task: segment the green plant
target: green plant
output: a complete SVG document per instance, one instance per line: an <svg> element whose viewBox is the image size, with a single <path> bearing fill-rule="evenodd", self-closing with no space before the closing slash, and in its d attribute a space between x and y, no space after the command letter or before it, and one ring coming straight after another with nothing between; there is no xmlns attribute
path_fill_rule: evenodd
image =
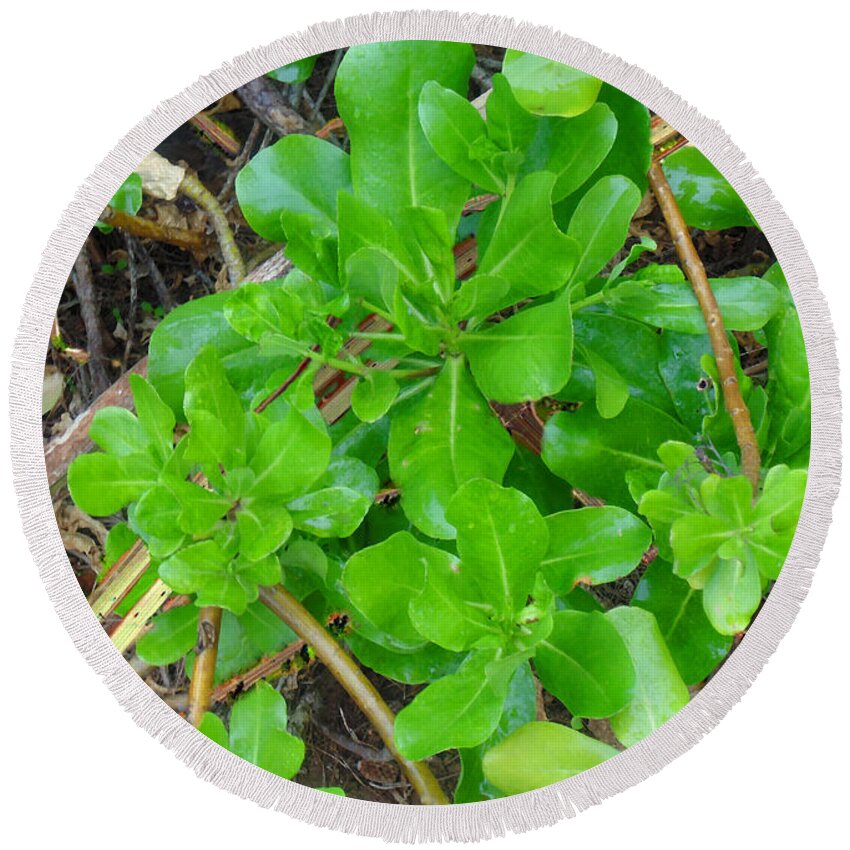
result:
<svg viewBox="0 0 850 850"><path fill-rule="evenodd" d="M646 238L622 251L644 190L652 153L647 110L620 92L558 63L510 51L482 112L465 97L474 54L464 43L400 42L351 48L336 76L336 100L350 140L350 153L314 136L286 136L250 160L236 179L237 196L246 220L262 237L285 245L296 270L279 280L206 297L174 309L158 326L151 339L149 381L131 377L136 414L109 408L95 416L90 436L105 451L77 458L68 474L71 492L81 509L101 517L127 508L127 523L114 526L107 547L119 554L140 537L154 560L140 588L158 580L195 603L160 613L136 646L140 657L160 666L194 654L198 607L225 608L213 671L217 684L297 640L301 628L344 612L351 626L341 637L361 664L388 678L422 688L398 715L385 740L404 766L457 747L464 769L453 799L465 802L536 788L594 765L616 752L574 728L538 721L548 693L575 721L603 718L626 747L648 735L688 702L688 689L715 671L775 580L791 541L805 486L808 439L808 378L800 328L781 271L710 281L734 353L739 331L755 334L771 351L769 381L757 384L737 365L735 374L761 449L758 490L741 465L738 424L723 406L724 364L706 330L705 311L678 265L636 264L656 243ZM228 736L216 715L206 714L201 730L264 768L279 736L287 756L274 772L293 777L304 753L286 731L286 704L261 682L234 703ZM652 561L628 604L602 606L590 589L631 575ZM532 410L546 426L521 449L511 437L512 414ZM471 233L478 249L475 274L458 279L454 250ZM349 415L328 415L326 386L341 382L351 390ZM338 676L364 706L371 698L340 663ZM575 508L575 491L603 499L606 505ZM332 662L336 644L323 639L321 656Z"/></svg>

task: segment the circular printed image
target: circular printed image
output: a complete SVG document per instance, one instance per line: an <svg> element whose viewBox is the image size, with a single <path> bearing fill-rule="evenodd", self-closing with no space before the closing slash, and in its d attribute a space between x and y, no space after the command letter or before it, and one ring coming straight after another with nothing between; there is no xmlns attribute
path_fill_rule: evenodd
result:
<svg viewBox="0 0 850 850"><path fill-rule="evenodd" d="M456 42L378 42L302 59L246 84L193 117L140 162L102 212L74 265L58 307L44 372L43 425L47 470L62 540L90 608L127 662L162 700L220 746L271 773L332 794L394 804L459 804L515 795L576 775L644 739L685 707L734 652L778 577L794 534L806 484L811 416L806 352L790 289L757 220L711 162L660 115L598 78L533 54Z"/></svg>

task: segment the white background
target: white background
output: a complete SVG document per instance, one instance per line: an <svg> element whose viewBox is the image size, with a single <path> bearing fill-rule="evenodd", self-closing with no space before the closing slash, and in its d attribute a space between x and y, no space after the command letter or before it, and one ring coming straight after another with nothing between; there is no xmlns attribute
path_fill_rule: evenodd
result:
<svg viewBox="0 0 850 850"><path fill-rule="evenodd" d="M323 846L377 847L378 841L323 832L231 796L207 784L135 726L78 655L51 609L20 531L5 449L0 454L3 543L0 628L0 780L9 784L0 796L5 837L11 847L118 845L129 850L160 845L234 847L266 840L292 847L302 842ZM69 4L16 3L4 14L0 188L2 384L8 386L8 363L22 301L48 236L76 188L122 135L156 104L232 56L317 21L394 6L378 0L315 3L133 0ZM798 228L819 272L847 357L848 287L848 204L846 112L846 30L833 16L834 4L812 0L785 14L778 3L655 1L568 3L442 1L433 7L513 15L569 32L641 66L723 125L756 165ZM704 741L654 778L574 819L542 832L500 839L499 846L525 847L538 840L579 847L667 848L840 846L846 837L848 733L847 607L850 596L846 550L850 536L845 493L809 597L788 636L744 700ZM8 422L2 416L2 444L8 445Z"/></svg>

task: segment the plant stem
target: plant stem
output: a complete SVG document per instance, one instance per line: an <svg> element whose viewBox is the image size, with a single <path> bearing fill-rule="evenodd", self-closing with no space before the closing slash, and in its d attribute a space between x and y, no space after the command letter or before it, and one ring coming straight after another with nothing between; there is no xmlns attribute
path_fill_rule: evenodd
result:
<svg viewBox="0 0 850 850"><path fill-rule="evenodd" d="M577 301L572 304L572 311L574 313L582 309L604 301L605 294L602 290L581 300Z"/></svg>
<svg viewBox="0 0 850 850"><path fill-rule="evenodd" d="M193 253L199 253L203 247L203 238L200 233L180 228L163 225L151 220L106 207L99 217L101 221L134 236L164 242Z"/></svg>
<svg viewBox="0 0 850 850"><path fill-rule="evenodd" d="M231 288L235 288L241 282L245 275L245 264L232 233L225 213L215 196L193 175L187 172L180 185L179 190L195 202L207 212L219 243L221 253L228 270L228 275Z"/></svg>
<svg viewBox="0 0 850 850"><path fill-rule="evenodd" d="M260 588L260 600L313 648L317 656L346 690L379 734L390 752L400 765L417 794L422 804L447 804L448 800L430 769L424 762L414 762L404 757L396 748L393 731L395 717L379 693L353 660L299 601L281 586Z"/></svg>
<svg viewBox="0 0 850 850"><path fill-rule="evenodd" d="M380 333L353 331L349 334L351 338L363 339L373 341L405 341L405 335L398 333Z"/></svg>
<svg viewBox="0 0 850 850"><path fill-rule="evenodd" d="M709 337L717 364L725 407L730 416L741 455L742 471L752 484L754 500L758 492L761 465L759 448L749 411L743 399L738 381L733 350L729 342L717 301L709 283L705 269L690 236L688 229L660 163L654 162L648 172L649 183L656 197L684 270L691 284L703 314Z"/></svg>
<svg viewBox="0 0 850 850"><path fill-rule="evenodd" d="M213 686L222 616L222 608L210 606L200 609L198 628L198 647L196 651L195 663L189 690L188 711L187 719L193 726L198 727L210 705Z"/></svg>

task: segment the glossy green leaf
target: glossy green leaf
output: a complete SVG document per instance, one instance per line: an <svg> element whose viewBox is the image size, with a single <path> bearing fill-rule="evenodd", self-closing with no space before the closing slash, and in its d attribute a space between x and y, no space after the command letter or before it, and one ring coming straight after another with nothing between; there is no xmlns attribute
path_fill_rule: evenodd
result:
<svg viewBox="0 0 850 850"><path fill-rule="evenodd" d="M280 219L282 210L304 215L303 224L332 234L336 232L337 198L340 191L351 192L351 178L349 156L332 143L310 135L291 134L283 137L274 144L260 151L238 174L235 186L240 206L248 224L265 239L274 242L282 242L288 239Z"/></svg>
<svg viewBox="0 0 850 850"><path fill-rule="evenodd" d="M395 741L400 752L407 758L419 760L447 749L473 747L487 739L498 725L513 668L507 674L500 668L497 672L490 669L499 659L499 650L482 650L471 654L456 672L433 683L418 694L413 701L398 713L395 724Z"/></svg>
<svg viewBox="0 0 850 850"><path fill-rule="evenodd" d="M652 541L651 531L637 516L621 508L607 505L565 511L546 517L549 533L548 550L540 565L550 586L557 593L570 593L577 583L596 584L610 582L629 574L639 563Z"/></svg>
<svg viewBox="0 0 850 850"><path fill-rule="evenodd" d="M647 569L636 588L631 604L652 612L657 620L660 630L683 680L689 686L699 684L716 669L726 656L731 646L731 638L722 635L712 626L705 613L700 592L675 575L669 563L656 559Z"/></svg>
<svg viewBox="0 0 850 850"><path fill-rule="evenodd" d="M224 306L233 293L218 293L185 303L171 311L157 327L151 337L149 352L148 378L160 396L171 408L180 420L185 421L183 410L185 368L206 345L214 348L224 368L230 383L243 398L249 398L264 387L269 376L276 370L296 365L294 356L289 362L262 357L254 344L234 331L225 318Z"/></svg>
<svg viewBox="0 0 850 850"><path fill-rule="evenodd" d="M663 168L686 222L689 226L709 230L725 229L738 226L750 227L756 223L742 200L725 178L699 150L692 146L685 146L664 159Z"/></svg>
<svg viewBox="0 0 850 850"><path fill-rule="evenodd" d="M427 643L413 651L402 652L393 650L367 639L355 631L345 638L360 663L383 676L408 685L432 682L456 671L462 656L431 643Z"/></svg>
<svg viewBox="0 0 850 850"><path fill-rule="evenodd" d="M420 542L407 532L398 532L383 542L355 553L348 561L343 572L343 585L353 603L372 624L388 636L387 641L391 647L408 650L422 646L425 641L412 622L408 610L408 605L423 589L426 571L431 563L449 560L449 554Z"/></svg>
<svg viewBox="0 0 850 850"><path fill-rule="evenodd" d="M618 631L602 614L564 610L554 614L552 632L537 647L534 662L543 687L561 701L574 716L594 718L609 717L625 707L631 699L635 678L634 668L628 652Z"/></svg>
<svg viewBox="0 0 850 850"><path fill-rule="evenodd" d="M459 174L486 191L500 193L504 191L506 175L498 160L499 150L494 144L491 156L481 156L481 141L487 137L487 130L484 120L474 106L462 95L433 81L428 81L422 89L418 107L421 126L429 143L440 158Z"/></svg>
<svg viewBox="0 0 850 850"><path fill-rule="evenodd" d="M240 550L249 560L257 561L275 552L287 541L294 527L293 516L281 503L279 499L274 497L264 498L246 497L241 500L235 516L240 539Z"/></svg>
<svg viewBox="0 0 850 850"><path fill-rule="evenodd" d="M198 730L220 746L229 749L228 742L228 732L223 722L218 716L211 712L206 712L198 728Z"/></svg>
<svg viewBox="0 0 850 850"><path fill-rule="evenodd" d="M525 604L534 583L534 577L548 544L548 527L530 498L518 490L503 487L489 480L479 478L467 482L458 489L448 506L446 518L457 530L457 546L461 561L460 570L468 572L480 591L478 598L472 601L489 604L498 612L513 614Z"/></svg>
<svg viewBox="0 0 850 850"><path fill-rule="evenodd" d="M772 415L768 445L773 453L773 462L787 462L808 445L811 431L811 405L807 356L800 323L791 294L779 264L774 264L764 275L763 280L770 282L781 296L783 305L765 327L770 363L767 389L770 397Z"/></svg>
<svg viewBox="0 0 850 850"><path fill-rule="evenodd" d="M267 76L282 83L291 84L295 84L302 83L309 79L315 66L318 56L310 56L287 64L281 67L267 73Z"/></svg>
<svg viewBox="0 0 850 850"><path fill-rule="evenodd" d="M617 122L612 111L604 104L596 103L584 114L571 119L551 118L539 119L536 123L536 133L520 172L524 175L536 170L544 170L557 175L551 201L556 203L579 189L591 176L605 158L614 142L617 131ZM487 105L489 111L492 95Z"/></svg>
<svg viewBox="0 0 850 850"><path fill-rule="evenodd" d="M586 282L599 273L622 247L628 234L629 224L641 201L641 192L629 179L619 175L610 175L596 181L583 196L571 218L567 233L580 245L580 255L570 278L570 285L574 286Z"/></svg>
<svg viewBox="0 0 850 850"><path fill-rule="evenodd" d="M562 389L569 379L572 364L573 331L569 304L561 298L550 303L527 308L501 322L463 334L458 341L459 348L468 355L471 369L479 388L488 399L504 403L512 403L539 399Z"/></svg>
<svg viewBox="0 0 850 850"><path fill-rule="evenodd" d="M703 593L703 602L706 614L713 627L722 635L735 635L746 630L761 601L762 595L759 571L752 561L743 562L738 560L720 560L707 579Z"/></svg>
<svg viewBox="0 0 850 850"><path fill-rule="evenodd" d="M503 64L503 73L507 79L518 102L527 110L538 115L553 115L572 117L587 111L595 102L602 84L601 80L558 62L531 54L509 49L506 53Z"/></svg>
<svg viewBox="0 0 850 850"><path fill-rule="evenodd" d="M540 121L517 102L507 78L498 72L491 77L492 89L486 102L486 121L488 134L494 143L506 151L524 151L531 144Z"/></svg>
<svg viewBox="0 0 850 850"><path fill-rule="evenodd" d="M156 558L164 558L176 551L185 541L185 533L180 526L180 520L183 510L179 501L171 489L163 485L155 485L146 490L129 514L134 529L142 536L152 556Z"/></svg>
<svg viewBox="0 0 850 850"><path fill-rule="evenodd" d="M346 487L329 487L306 494L289 502L287 508L292 517L295 527L319 537L347 537L352 534L360 524L371 506L373 500L368 496Z"/></svg>
<svg viewBox="0 0 850 850"><path fill-rule="evenodd" d="M420 40L362 44L349 49L340 65L335 82L336 102L351 142L351 170L354 189L360 198L390 216L407 207L431 207L443 210L452 232L456 227L468 188L468 181L451 169L431 148L419 123L418 106L421 89L431 80L464 95L475 57L469 44Z"/></svg>
<svg viewBox="0 0 850 850"><path fill-rule="evenodd" d="M618 416L622 411L630 396L628 383L624 377L606 360L583 346L579 346L581 356L593 371L595 386L597 410L602 418L609 419Z"/></svg>
<svg viewBox="0 0 850 850"><path fill-rule="evenodd" d="M157 482L157 469L149 455L132 454L120 458L102 453L93 453L76 457L68 469L68 487L74 501L80 509L92 516L108 516L125 507Z"/></svg>
<svg viewBox="0 0 850 850"><path fill-rule="evenodd" d="M633 699L629 705L611 719L612 731L624 745L631 746L648 735L668 720L689 701L689 692L676 667L653 614L640 608L616 607L604 615L618 630L631 656L636 675Z"/></svg>
<svg viewBox="0 0 850 850"><path fill-rule="evenodd" d="M287 732L287 709L285 699L268 683L261 681L234 703L230 719L229 748L237 755L256 766L289 780L299 771L303 761L305 749L303 741Z"/></svg>
<svg viewBox="0 0 850 850"><path fill-rule="evenodd" d="M452 318L457 322L475 315L485 317L508 305L511 299L509 283L502 278L481 274L477 274L471 278L461 283L453 298L451 306Z"/></svg>
<svg viewBox="0 0 850 850"><path fill-rule="evenodd" d="M703 356L713 352L707 333L695 334L684 334L673 331L666 331L658 337L661 354L658 363L658 371L672 399L676 415L694 434L702 432L704 418L709 416L714 408L716 391L713 384L709 382L701 364Z"/></svg>
<svg viewBox="0 0 850 850"><path fill-rule="evenodd" d="M225 608L238 615L243 612L249 603L257 599L259 585L268 586L280 582L280 565L274 557L255 562L242 559L231 560L216 542L208 540L184 548L163 562L159 569L160 577L178 593L197 593L196 604L200 606L214 605Z"/></svg>
<svg viewBox="0 0 850 850"><path fill-rule="evenodd" d="M150 629L139 638L136 645L136 653L143 662L158 667L175 663L194 647L198 639L198 608L191 604L174 608L153 618Z"/></svg>
<svg viewBox="0 0 850 850"><path fill-rule="evenodd" d="M325 430L313 424L293 407L286 407L281 419L270 424L261 437L255 453L249 463L256 476L249 495L265 499L273 496L290 497L304 492L326 470L330 457L331 441Z"/></svg>
<svg viewBox="0 0 850 850"><path fill-rule="evenodd" d="M507 795L519 794L545 787L576 775L597 765L617 754L617 749L559 724L541 721L533 721L522 726L486 753L483 762L484 773L489 781Z"/></svg>
<svg viewBox="0 0 850 850"><path fill-rule="evenodd" d="M279 313L269 288L253 283L245 283L230 296L224 307L224 313L228 322L236 332L254 342L258 342L267 334L293 333L294 329L290 323L288 327Z"/></svg>
<svg viewBox="0 0 850 850"><path fill-rule="evenodd" d="M140 425L154 447L160 460L166 460L172 452L173 446L173 433L176 422L174 413L162 399L154 388L147 380L140 376L131 374L128 379L133 394L134 404Z"/></svg>
<svg viewBox="0 0 850 850"><path fill-rule="evenodd" d="M498 223L479 262L479 273L503 278L509 283L511 300L515 302L527 297L548 293L561 287L574 270L578 259L579 245L555 226L551 208L551 197L556 176L547 172L538 172L529 175L519 182L510 197L501 203L505 204L504 212L500 211Z"/></svg>
<svg viewBox="0 0 850 850"><path fill-rule="evenodd" d="M398 382L389 373L376 369L370 369L367 378L358 380L351 397L351 407L357 417L362 421L373 422L381 418L389 409L399 392Z"/></svg>
<svg viewBox="0 0 850 850"><path fill-rule="evenodd" d="M453 799L454 804L482 801L500 796L498 789L488 781L484 774L482 761L485 753L512 732L527 723L535 720L537 709L537 691L533 673L528 663L523 663L517 669L511 679L499 722L493 734L483 743L476 748L460 749L461 773Z"/></svg>
<svg viewBox="0 0 850 850"><path fill-rule="evenodd" d="M448 356L445 366L425 397L392 418L388 450L390 470L393 481L401 489L403 510L414 525L429 536L447 540L455 536L455 529L446 518L446 507L458 487L471 479L480 477L501 481L513 453L513 442L489 408L466 369L463 358Z"/></svg>
<svg viewBox="0 0 850 850"><path fill-rule="evenodd" d="M705 319L689 283L661 283L647 287L635 282L625 281L610 292L609 301L617 312L658 327L682 333L705 334ZM780 296L769 283L755 277L716 278L709 281L718 302L727 330L750 331L763 327L780 308Z"/></svg>
<svg viewBox="0 0 850 850"><path fill-rule="evenodd" d="M679 422L652 406L631 397L621 415L613 419L603 419L592 406L586 404L576 411L558 413L546 422L541 457L553 472L572 484L610 503L628 507L634 504L627 487L625 477L630 470L645 470L663 472L663 466L657 458L656 447L668 440L689 441L690 433Z"/></svg>
<svg viewBox="0 0 850 850"><path fill-rule="evenodd" d="M127 409L120 407L107 407L96 411L89 429L89 437L94 443L110 455L121 456L148 451L151 441L138 419Z"/></svg>

